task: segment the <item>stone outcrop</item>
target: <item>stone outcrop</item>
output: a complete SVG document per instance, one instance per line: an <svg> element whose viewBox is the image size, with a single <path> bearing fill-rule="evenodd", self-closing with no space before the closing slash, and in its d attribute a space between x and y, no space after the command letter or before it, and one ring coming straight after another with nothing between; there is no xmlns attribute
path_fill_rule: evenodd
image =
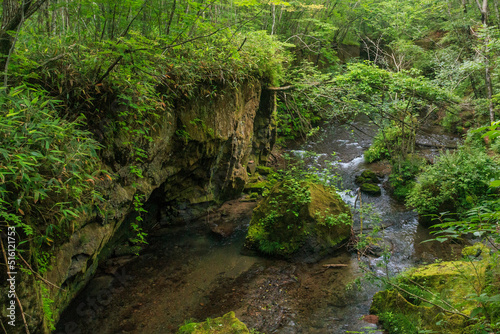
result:
<svg viewBox="0 0 500 334"><path fill-rule="evenodd" d="M61 289L49 286L49 295L44 298L53 300L53 317L56 322L60 313L85 285L94 274L100 260L113 251L113 240L128 226L127 222L134 217L133 199L135 194L140 193L155 216L153 220L162 219L162 224L184 223L203 214L207 208L217 205L240 194L248 180L246 165L251 160L257 165L265 162L275 140L275 93L264 89L258 80L248 80L237 87L221 86L217 97L205 97L206 93L190 100L179 99L172 108L159 118L148 123L152 130L152 141L139 144L148 156L140 163L134 162L127 142L134 141L127 132L120 129L112 132L102 140L104 148L101 154L104 166L113 176L113 180L108 180L103 193L106 198L106 204L91 216L79 218L69 239L55 250L51 265L43 277ZM23 281L18 292L32 333L49 333L49 325L42 312L42 298L39 286L31 274L17 277ZM135 165L143 171L143 178L135 178L131 173L131 165ZM20 315L17 322L13 334L24 332ZM4 300L6 293L1 290L0 304L5 306Z"/></svg>

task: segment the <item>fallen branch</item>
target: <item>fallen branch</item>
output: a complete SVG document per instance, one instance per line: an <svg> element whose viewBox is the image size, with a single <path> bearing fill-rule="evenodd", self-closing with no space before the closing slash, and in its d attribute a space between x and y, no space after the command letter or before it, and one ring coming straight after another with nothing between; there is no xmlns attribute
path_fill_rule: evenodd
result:
<svg viewBox="0 0 500 334"><path fill-rule="evenodd" d="M419 142L415 142L415 144L420 146L434 148L442 148L453 149L457 149L457 146L446 145L442 144L428 144Z"/></svg>
<svg viewBox="0 0 500 334"><path fill-rule="evenodd" d="M346 267L348 267L348 265L346 264L327 264L323 265L323 267L328 268Z"/></svg>
<svg viewBox="0 0 500 334"><path fill-rule="evenodd" d="M54 57L47 60L37 67L36 71L40 70L41 69L50 63L58 60L66 56L66 53L64 53Z"/></svg>
<svg viewBox="0 0 500 334"><path fill-rule="evenodd" d="M284 91L293 89L296 87L293 85L288 85L290 86L276 87L269 87L265 88L268 90L275 91Z"/></svg>

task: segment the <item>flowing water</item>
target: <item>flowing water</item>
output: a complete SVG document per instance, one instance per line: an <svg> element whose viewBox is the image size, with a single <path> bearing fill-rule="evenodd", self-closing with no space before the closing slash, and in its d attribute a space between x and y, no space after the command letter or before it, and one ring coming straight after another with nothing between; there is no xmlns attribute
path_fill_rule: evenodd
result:
<svg viewBox="0 0 500 334"><path fill-rule="evenodd" d="M260 257L242 251L245 231L249 221L249 214L242 220L230 238L222 238L210 232L206 224L201 223L180 227L163 228L151 233L149 241L151 245L137 259L111 259L63 314L56 333L80 334L93 333L174 333L187 318L202 321L208 317L217 317L232 311L250 327L266 333L381 333L375 326L360 319L368 314L373 294L380 289L376 284L364 281L353 285L354 279L363 276L362 265L380 276L393 274L420 263L431 262L438 258L449 259L457 250L448 245L420 242L430 238L428 231L418 224L416 214L390 198L383 186L381 196L375 197L364 195L356 200L355 176L368 167L381 174L386 173L388 166L381 164L366 166L362 153L370 144L374 130L367 121L360 120L354 124L361 132L340 126L325 127L319 139L289 152L294 156L303 156L306 151L316 152L316 157L307 159L310 170L332 167L342 176L342 198L352 206L361 202L363 206L372 205L384 228L379 234L392 255L383 263L383 257L363 256L359 262L357 254L345 252L325 259L316 264L295 263ZM419 139L427 143L449 138L436 134L436 138L427 135ZM364 221L363 232L368 233L372 227L368 215ZM324 268L323 264L344 264L346 267ZM429 149L424 153L430 157L436 154L436 149ZM356 219L355 230L361 232L360 219ZM237 201L233 201L234 208L241 204Z"/></svg>

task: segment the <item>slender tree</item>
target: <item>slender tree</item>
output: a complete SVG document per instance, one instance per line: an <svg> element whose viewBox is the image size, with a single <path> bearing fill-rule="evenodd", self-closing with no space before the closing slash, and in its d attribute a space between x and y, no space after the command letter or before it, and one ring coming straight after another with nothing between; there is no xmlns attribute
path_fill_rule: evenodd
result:
<svg viewBox="0 0 500 334"><path fill-rule="evenodd" d="M19 30L25 20L35 13L47 0L4 0L2 6L2 24L0 30L0 68L5 69L9 55L12 51L15 39L15 32Z"/></svg>

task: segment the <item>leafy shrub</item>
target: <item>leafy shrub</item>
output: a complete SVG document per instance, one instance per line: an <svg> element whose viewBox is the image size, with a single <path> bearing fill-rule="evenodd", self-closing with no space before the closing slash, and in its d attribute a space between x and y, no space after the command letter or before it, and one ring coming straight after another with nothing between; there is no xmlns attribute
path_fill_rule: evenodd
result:
<svg viewBox="0 0 500 334"><path fill-rule="evenodd" d="M469 209L481 200L486 198L490 192L489 183L491 179L500 177L500 170L498 164L481 149L474 147L463 146L454 152L447 152L438 157L434 165L426 167L421 175L417 178L417 183L410 193L407 200L407 204L414 207L421 214L455 210L459 212Z"/></svg>
<svg viewBox="0 0 500 334"><path fill-rule="evenodd" d="M100 147L88 131L82 130L83 119L70 122L60 118L56 109L58 101L49 99L44 91L22 86L0 95L0 153L2 160L0 171L0 216L11 226L18 226L33 240L39 253L38 264L43 267L46 261L40 246L52 244L55 235L64 235L74 218L90 213L92 204L103 199L95 187L99 173L97 151Z"/></svg>
<svg viewBox="0 0 500 334"><path fill-rule="evenodd" d="M304 61L299 65L286 71L286 82L289 82L295 89L278 94L277 115L278 124L277 129L280 137L286 139L293 139L299 136L305 137L315 124L327 115L328 111L331 107L329 99L329 92L332 88L327 84L318 84L331 79L331 75L322 73L310 62Z"/></svg>
<svg viewBox="0 0 500 334"><path fill-rule="evenodd" d="M392 154L388 148L392 147L396 145L400 144L401 128L396 126L390 126L378 132L374 139L372 144L369 149L364 152L364 156L366 161L370 163L381 160L391 158Z"/></svg>
<svg viewBox="0 0 500 334"><path fill-rule="evenodd" d="M496 138L493 142L491 146L491 148L495 153L500 154L500 137L498 138Z"/></svg>
<svg viewBox="0 0 500 334"><path fill-rule="evenodd" d="M389 183L393 189L393 195L396 199L400 200L404 200L410 192L415 184L415 179L417 175L425 164L425 160L414 155L410 155L404 160L400 163L395 163L393 166L392 171L389 177Z"/></svg>
<svg viewBox="0 0 500 334"><path fill-rule="evenodd" d="M380 322L381 321L384 327L389 333L394 334L411 334L419 332L415 325L415 321L414 317L408 317L401 313L385 312L379 315Z"/></svg>

